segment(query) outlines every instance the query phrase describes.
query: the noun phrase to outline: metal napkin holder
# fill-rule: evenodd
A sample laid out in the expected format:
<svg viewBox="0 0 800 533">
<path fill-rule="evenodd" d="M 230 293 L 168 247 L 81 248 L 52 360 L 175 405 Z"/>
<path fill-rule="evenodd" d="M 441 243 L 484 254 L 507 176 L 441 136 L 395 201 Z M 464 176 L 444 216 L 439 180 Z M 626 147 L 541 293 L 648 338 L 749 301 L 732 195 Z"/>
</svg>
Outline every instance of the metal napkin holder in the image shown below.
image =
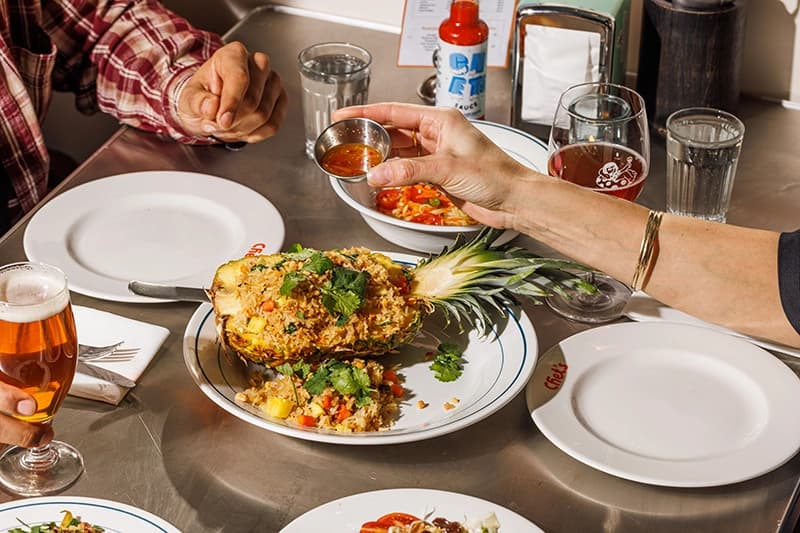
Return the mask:
<svg viewBox="0 0 800 533">
<path fill-rule="evenodd" d="M 619 13 L 614 14 L 575 5 L 530 3 L 522 3 L 517 9 L 513 34 L 511 96 L 511 125 L 543 139 L 547 139 L 551 124 L 524 121 L 521 116 L 524 82 L 524 70 L 526 27 L 530 25 L 541 25 L 559 28 L 599 33 L 601 42 L 598 73 L 600 82 L 623 82 L 625 73 L 624 58 L 615 58 L 615 50 L 620 54 L 625 54 L 625 35 L 614 35 L 618 24 L 616 17 Z M 610 0 L 618 8 L 620 3 L 624 5 L 626 21 L 629 5 L 626 0 Z"/>
</svg>

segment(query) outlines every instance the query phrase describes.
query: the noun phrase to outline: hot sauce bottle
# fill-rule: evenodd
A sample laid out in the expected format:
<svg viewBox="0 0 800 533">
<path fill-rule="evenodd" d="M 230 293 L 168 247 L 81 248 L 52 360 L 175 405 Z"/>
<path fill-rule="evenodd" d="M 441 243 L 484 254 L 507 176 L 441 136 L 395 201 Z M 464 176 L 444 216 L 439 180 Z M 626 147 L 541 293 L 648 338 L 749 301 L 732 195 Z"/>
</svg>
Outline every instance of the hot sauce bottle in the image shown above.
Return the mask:
<svg viewBox="0 0 800 533">
<path fill-rule="evenodd" d="M 479 16 L 479 7 L 478 0 L 452 0 L 449 17 L 440 24 L 438 31 L 438 48 L 434 56 L 434 61 L 437 73 L 436 94 L 436 106 L 456 107 L 469 119 L 482 119 L 485 115 L 486 71 L 489 30 L 488 26 Z"/>
</svg>

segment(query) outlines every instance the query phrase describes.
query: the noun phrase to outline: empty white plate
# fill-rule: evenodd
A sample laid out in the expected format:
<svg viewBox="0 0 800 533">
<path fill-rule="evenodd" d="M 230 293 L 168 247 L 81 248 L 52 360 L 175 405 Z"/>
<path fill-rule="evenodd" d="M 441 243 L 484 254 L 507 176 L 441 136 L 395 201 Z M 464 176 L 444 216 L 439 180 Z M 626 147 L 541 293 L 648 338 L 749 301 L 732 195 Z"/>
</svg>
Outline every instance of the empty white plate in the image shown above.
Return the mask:
<svg viewBox="0 0 800 533">
<path fill-rule="evenodd" d="M 553 375 L 548 378 L 546 372 L 537 373 L 528 385 L 527 396 L 532 417 L 543 434 L 560 449 L 585 464 L 620 477 L 649 484 L 680 487 L 715 486 L 738 482 L 764 474 L 788 461 L 800 448 L 800 425 L 797 421 L 796 406 L 800 398 L 800 381 L 795 373 L 769 353 L 741 339 L 701 327 L 670 323 L 623 323 L 591 329 L 565 339 L 542 356 L 542 365 L 553 364 Z M 560 383 L 560 389 L 547 401 L 539 406 L 543 390 Z"/>
<path fill-rule="evenodd" d="M 126 287 L 130 279 L 173 285 L 208 287 L 217 267 L 227 261 L 243 256 L 249 252 L 276 253 L 284 242 L 284 225 L 280 213 L 268 200 L 255 191 L 232 181 L 203 174 L 173 171 L 150 171 L 118 175 L 89 182 L 66 191 L 45 204 L 30 220 L 24 235 L 24 247 L 27 258 L 59 266 L 68 276 L 71 290 L 93 297 L 124 302 L 153 302 L 159 300 L 131 294 Z"/>
</svg>

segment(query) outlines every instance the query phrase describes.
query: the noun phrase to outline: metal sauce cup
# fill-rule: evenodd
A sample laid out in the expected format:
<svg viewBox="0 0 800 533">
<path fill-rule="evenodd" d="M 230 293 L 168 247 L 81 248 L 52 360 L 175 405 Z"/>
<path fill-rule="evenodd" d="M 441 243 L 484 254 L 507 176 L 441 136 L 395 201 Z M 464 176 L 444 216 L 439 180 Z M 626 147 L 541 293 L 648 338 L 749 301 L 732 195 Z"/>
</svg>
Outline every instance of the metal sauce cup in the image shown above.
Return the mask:
<svg viewBox="0 0 800 533">
<path fill-rule="evenodd" d="M 375 149 L 380 155 L 379 163 L 384 161 L 388 158 L 391 148 L 391 140 L 388 131 L 380 124 L 372 120 L 364 118 L 349 118 L 331 124 L 320 134 L 315 143 L 313 153 L 315 162 L 320 169 L 329 176 L 348 182 L 357 182 L 366 179 L 366 172 L 351 176 L 343 176 L 335 174 L 323 167 L 323 159 L 326 153 L 335 147 L 345 144 L 361 144 Z"/>
</svg>

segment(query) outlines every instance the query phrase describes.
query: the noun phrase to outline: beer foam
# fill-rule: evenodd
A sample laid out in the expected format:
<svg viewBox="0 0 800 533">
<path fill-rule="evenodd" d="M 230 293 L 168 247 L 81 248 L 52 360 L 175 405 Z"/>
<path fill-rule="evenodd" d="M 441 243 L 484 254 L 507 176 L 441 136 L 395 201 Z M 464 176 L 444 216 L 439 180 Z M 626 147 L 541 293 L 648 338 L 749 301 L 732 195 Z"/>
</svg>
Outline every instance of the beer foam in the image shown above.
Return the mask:
<svg viewBox="0 0 800 533">
<path fill-rule="evenodd" d="M 32 322 L 45 319 L 58 313 L 69 304 L 69 295 L 63 275 L 58 270 L 26 264 L 8 266 L 0 272 L 0 320 L 19 323 Z"/>
</svg>

